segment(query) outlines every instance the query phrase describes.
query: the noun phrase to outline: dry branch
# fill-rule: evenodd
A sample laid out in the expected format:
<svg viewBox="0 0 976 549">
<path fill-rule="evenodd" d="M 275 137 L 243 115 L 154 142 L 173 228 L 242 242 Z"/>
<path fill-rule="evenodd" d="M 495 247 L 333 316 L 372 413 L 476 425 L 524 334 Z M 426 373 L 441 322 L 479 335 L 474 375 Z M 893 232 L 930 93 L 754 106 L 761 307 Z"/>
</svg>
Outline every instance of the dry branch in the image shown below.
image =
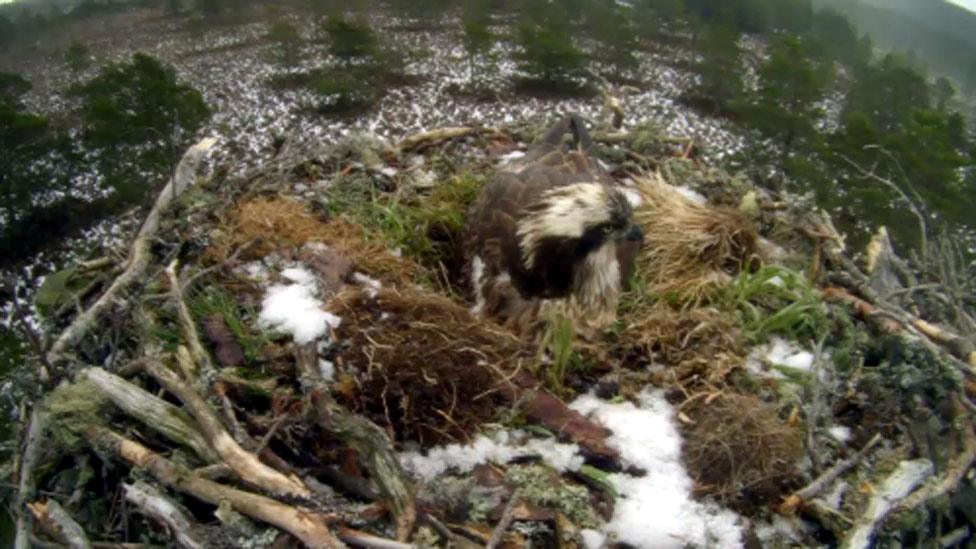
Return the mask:
<svg viewBox="0 0 976 549">
<path fill-rule="evenodd" d="M 58 360 L 68 348 L 80 341 L 97 322 L 101 315 L 109 309 L 127 288 L 142 276 L 150 262 L 150 244 L 159 229 L 163 215 L 182 192 L 195 181 L 197 168 L 206 153 L 212 148 L 216 140 L 208 137 L 190 148 L 183 156 L 173 176 L 158 197 L 131 246 L 125 269 L 98 300 L 92 306 L 77 317 L 60 335 L 47 353 L 47 360 L 52 363 Z"/>
<path fill-rule="evenodd" d="M 308 546 L 315 548 L 336 548 L 344 546 L 327 527 L 329 517 L 311 509 L 288 505 L 266 497 L 223 485 L 195 476 L 153 451 L 104 427 L 90 426 L 87 432 L 90 441 L 138 467 L 147 471 L 164 484 L 213 505 L 220 505 L 223 500 L 229 502 L 235 510 L 250 517 L 273 525 L 292 534 Z"/>
<path fill-rule="evenodd" d="M 72 549 L 91 549 L 92 545 L 81 526 L 53 499 L 46 502 L 36 502 L 27 504 L 28 508 L 44 529 L 53 537 L 68 545 Z"/>
<path fill-rule="evenodd" d="M 134 384 L 97 367 L 93 367 L 80 371 L 78 378 L 90 382 L 120 409 L 146 426 L 173 441 L 192 449 L 200 458 L 209 463 L 218 462 L 218 457 L 192 417 L 183 410 L 155 396 Z"/>
<path fill-rule="evenodd" d="M 123 484 L 123 493 L 125 500 L 137 507 L 141 512 L 164 526 L 179 546 L 185 549 L 203 549 L 205 545 L 195 539 L 194 526 L 178 506 L 153 487 L 142 481 L 137 481 L 135 484 Z"/>
<path fill-rule="evenodd" d="M 945 474 L 912 493 L 897 506 L 897 511 L 907 511 L 918 507 L 936 498 L 949 493 L 959 486 L 976 461 L 976 434 L 969 418 L 963 415 L 966 424 L 963 430 L 963 450 L 949 462 Z"/>
<path fill-rule="evenodd" d="M 168 391 L 181 400 L 196 420 L 204 434 L 210 442 L 214 450 L 227 465 L 231 467 L 242 480 L 275 494 L 280 494 L 307 498 L 312 494 L 298 479 L 284 475 L 261 462 L 258 457 L 242 448 L 226 430 L 213 410 L 199 394 L 167 367 L 158 362 L 150 361 L 146 365 L 147 371 Z"/>
<path fill-rule="evenodd" d="M 830 487 L 837 478 L 844 474 L 852 467 L 861 461 L 882 439 L 880 434 L 875 434 L 861 450 L 848 458 L 837 463 L 812 482 L 787 498 L 779 508 L 779 512 L 785 514 L 792 514 L 806 502 L 815 497 Z"/>
</svg>

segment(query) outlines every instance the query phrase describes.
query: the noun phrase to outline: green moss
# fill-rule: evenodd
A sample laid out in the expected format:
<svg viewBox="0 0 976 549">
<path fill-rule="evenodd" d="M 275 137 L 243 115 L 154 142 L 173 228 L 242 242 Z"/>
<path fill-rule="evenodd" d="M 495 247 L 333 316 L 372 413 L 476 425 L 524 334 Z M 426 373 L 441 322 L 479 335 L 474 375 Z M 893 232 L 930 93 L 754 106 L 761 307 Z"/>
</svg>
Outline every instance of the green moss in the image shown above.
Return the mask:
<svg viewBox="0 0 976 549">
<path fill-rule="evenodd" d="M 522 497 L 533 504 L 559 511 L 572 521 L 578 528 L 596 528 L 601 522 L 591 507 L 588 490 L 583 486 L 567 483 L 549 468 L 539 465 L 523 465 L 510 468 L 507 473 L 508 480 L 514 485 L 522 489 Z"/>
<path fill-rule="evenodd" d="M 56 445 L 67 450 L 75 449 L 85 444 L 85 429 L 90 425 L 103 423 L 108 401 L 88 380 L 74 383 L 60 385 L 45 398 L 41 407 L 49 416 L 48 429 Z"/>
</svg>

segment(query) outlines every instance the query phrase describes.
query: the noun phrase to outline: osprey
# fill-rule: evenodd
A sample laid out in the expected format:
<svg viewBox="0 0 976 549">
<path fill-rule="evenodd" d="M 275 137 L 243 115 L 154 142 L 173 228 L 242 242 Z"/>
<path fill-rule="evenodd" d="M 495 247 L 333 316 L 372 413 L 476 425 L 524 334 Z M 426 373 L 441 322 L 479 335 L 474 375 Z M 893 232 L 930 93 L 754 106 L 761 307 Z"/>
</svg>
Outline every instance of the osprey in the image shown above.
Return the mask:
<svg viewBox="0 0 976 549">
<path fill-rule="evenodd" d="M 499 322 L 524 335 L 536 332 L 542 320 L 554 313 L 571 319 L 580 335 L 588 336 L 615 320 L 618 299 L 633 270 L 634 259 L 643 242 L 643 232 L 632 220 L 632 205 L 626 193 L 601 169 L 591 154 L 592 143 L 580 118 L 572 115 L 555 124 L 540 142 L 519 161 L 494 177 L 482 190 L 469 211 L 466 244 L 467 267 L 476 301 L 474 312 Z"/>
</svg>

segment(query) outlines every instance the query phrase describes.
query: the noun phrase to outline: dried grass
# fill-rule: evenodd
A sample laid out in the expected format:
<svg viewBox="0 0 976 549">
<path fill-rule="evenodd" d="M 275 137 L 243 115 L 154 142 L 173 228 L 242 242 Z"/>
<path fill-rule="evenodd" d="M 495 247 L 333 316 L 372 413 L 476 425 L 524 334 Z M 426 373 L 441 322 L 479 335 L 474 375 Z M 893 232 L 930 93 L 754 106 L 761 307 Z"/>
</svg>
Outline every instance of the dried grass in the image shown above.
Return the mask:
<svg viewBox="0 0 976 549">
<path fill-rule="evenodd" d="M 630 368 L 641 368 L 654 364 L 665 368 L 653 375 L 655 384 L 677 385 L 686 391 L 693 390 L 697 385 L 716 386 L 723 384 L 728 374 L 740 367 L 743 362 L 744 348 L 740 332 L 731 318 L 714 308 L 700 308 L 676 310 L 662 303 L 634 310 L 624 319 L 625 325 L 613 344 L 613 355 Z"/>
<path fill-rule="evenodd" d="M 714 400 L 700 399 L 690 401 L 682 411 L 694 423 L 682 426 L 684 440 L 683 455 L 689 472 L 700 494 L 712 496 L 724 504 L 743 512 L 781 502 L 781 498 L 798 488 L 802 479 L 796 465 L 803 454 L 802 429 L 780 418 L 775 407 L 753 395 L 726 393 Z"/>
<path fill-rule="evenodd" d="M 415 441 L 426 447 L 447 442 L 468 441 L 483 423 L 496 420 L 499 412 L 510 407 L 512 395 L 507 379 L 534 358 L 533 351 L 508 332 L 475 317 L 465 308 L 445 297 L 416 289 L 383 289 L 373 298 L 364 290 L 356 288 L 344 292 L 334 298 L 328 307 L 343 319 L 336 335 L 343 344 L 336 359 L 344 371 L 355 374 L 356 387 L 343 396 L 343 403 L 386 428 L 396 442 Z"/>
<path fill-rule="evenodd" d="M 641 272 L 648 278 L 649 289 L 652 293 L 685 303 L 698 304 L 714 290 L 728 283 L 733 275 L 758 263 L 757 232 L 750 221 L 736 211 L 713 208 L 695 203 L 663 181 L 659 174 L 651 174 L 637 182 L 643 203 L 636 210 L 635 217 L 645 230 L 645 245 L 638 259 Z"/>
<path fill-rule="evenodd" d="M 299 248 L 309 242 L 320 242 L 338 249 L 355 264 L 357 269 L 385 281 L 400 283 L 414 280 L 422 270 L 416 263 L 406 258 L 396 257 L 382 243 L 372 240 L 363 227 L 340 216 L 328 218 L 323 215 L 316 215 L 309 211 L 304 204 L 292 199 L 280 197 L 257 197 L 241 203 L 231 210 L 220 234 L 208 251 L 208 259 L 215 262 L 222 262 L 241 246 L 248 245 L 245 257 L 260 258 L 277 251 Z"/>
</svg>

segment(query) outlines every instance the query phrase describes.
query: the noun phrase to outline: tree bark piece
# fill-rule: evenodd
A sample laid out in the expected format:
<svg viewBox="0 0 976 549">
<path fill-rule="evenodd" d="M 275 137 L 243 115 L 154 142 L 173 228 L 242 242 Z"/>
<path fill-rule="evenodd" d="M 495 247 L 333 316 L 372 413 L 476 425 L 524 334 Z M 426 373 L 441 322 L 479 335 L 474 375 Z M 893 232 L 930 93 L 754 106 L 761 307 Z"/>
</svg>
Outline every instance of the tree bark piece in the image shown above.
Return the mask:
<svg viewBox="0 0 976 549">
<path fill-rule="evenodd" d="M 615 465 L 619 460 L 619 453 L 609 446 L 606 441 L 612 432 L 571 409 L 561 400 L 549 393 L 541 390 L 528 390 L 520 395 L 523 410 L 530 421 L 537 423 L 554 432 L 560 438 L 569 440 L 578 444 L 589 456 Z"/>
<path fill-rule="evenodd" d="M 206 546 L 195 538 L 194 530 L 197 529 L 177 505 L 152 486 L 142 481 L 138 481 L 133 484 L 123 484 L 123 493 L 125 500 L 134 505 L 144 514 L 164 526 L 179 546 L 185 549 L 202 549 Z"/>
<path fill-rule="evenodd" d="M 215 413 L 203 398 L 189 385 L 177 377 L 175 373 L 159 362 L 149 361 L 146 365 L 147 371 L 168 391 L 181 400 L 200 426 L 202 431 L 218 455 L 243 480 L 272 493 L 307 498 L 311 496 L 311 492 L 298 479 L 284 475 L 261 462 L 258 457 L 242 448 L 226 430 Z"/>
<path fill-rule="evenodd" d="M 48 533 L 72 549 L 91 549 L 92 545 L 84 531 L 78 523 L 53 499 L 46 502 L 37 502 L 26 504 L 30 511 Z"/>
<path fill-rule="evenodd" d="M 72 346 L 78 343 L 97 322 L 100 317 L 111 307 L 125 290 L 143 275 L 149 264 L 151 256 L 150 245 L 161 224 L 162 217 L 179 195 L 195 181 L 197 168 L 204 156 L 216 143 L 216 139 L 206 138 L 190 148 L 184 155 L 177 167 L 173 176 L 160 194 L 132 244 L 125 268 L 112 284 L 92 306 L 74 319 L 55 341 L 47 354 L 48 361 L 54 363 Z"/>
<path fill-rule="evenodd" d="M 88 430 L 89 440 L 103 448 L 107 449 L 137 467 L 147 471 L 164 484 L 213 505 L 217 505 L 226 500 L 240 513 L 287 531 L 309 547 L 330 549 L 344 546 L 327 527 L 329 517 L 311 509 L 291 506 L 266 497 L 223 485 L 198 477 L 138 443 L 101 426 L 91 426 Z"/>
<path fill-rule="evenodd" d="M 161 399 L 130 382 L 112 374 L 97 366 L 80 371 L 78 378 L 90 382 L 120 409 L 146 426 L 173 441 L 191 449 L 207 463 L 216 463 L 219 458 L 201 431 L 196 421 L 182 409 Z"/>
</svg>

